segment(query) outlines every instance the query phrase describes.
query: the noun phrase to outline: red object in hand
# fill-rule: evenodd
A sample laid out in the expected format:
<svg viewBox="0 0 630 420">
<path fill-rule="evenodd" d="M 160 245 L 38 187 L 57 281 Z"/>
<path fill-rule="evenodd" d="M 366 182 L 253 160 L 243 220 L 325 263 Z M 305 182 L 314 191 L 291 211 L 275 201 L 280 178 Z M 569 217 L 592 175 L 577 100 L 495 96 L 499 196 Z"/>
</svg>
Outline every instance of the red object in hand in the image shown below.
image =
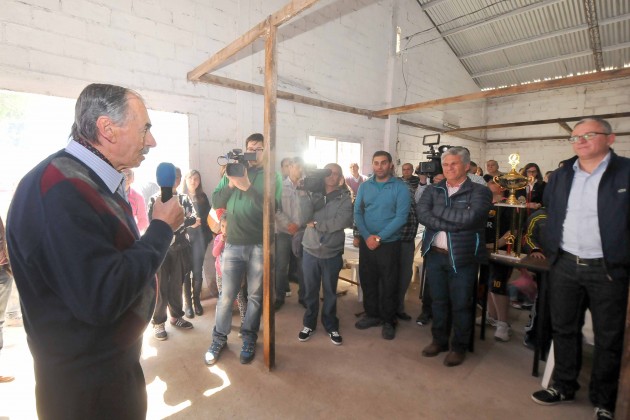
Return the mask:
<svg viewBox="0 0 630 420">
<path fill-rule="evenodd" d="M 509 243 L 507 245 L 507 255 L 511 255 L 512 253 L 512 245 L 513 244 Z"/>
</svg>

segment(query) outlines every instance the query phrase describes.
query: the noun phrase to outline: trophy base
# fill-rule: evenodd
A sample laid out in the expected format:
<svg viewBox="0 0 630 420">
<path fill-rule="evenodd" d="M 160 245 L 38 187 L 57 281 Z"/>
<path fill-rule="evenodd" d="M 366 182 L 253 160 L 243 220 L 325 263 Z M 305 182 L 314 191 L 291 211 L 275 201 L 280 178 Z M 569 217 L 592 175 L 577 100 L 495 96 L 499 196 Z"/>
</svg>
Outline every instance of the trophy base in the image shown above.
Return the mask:
<svg viewBox="0 0 630 420">
<path fill-rule="evenodd" d="M 511 254 L 509 256 L 505 250 L 499 250 L 496 252 L 492 252 L 491 255 L 496 258 L 504 259 L 514 261 L 519 261 L 526 257 L 528 255 L 524 254 L 519 254 L 519 256 L 515 256 Z"/>
</svg>

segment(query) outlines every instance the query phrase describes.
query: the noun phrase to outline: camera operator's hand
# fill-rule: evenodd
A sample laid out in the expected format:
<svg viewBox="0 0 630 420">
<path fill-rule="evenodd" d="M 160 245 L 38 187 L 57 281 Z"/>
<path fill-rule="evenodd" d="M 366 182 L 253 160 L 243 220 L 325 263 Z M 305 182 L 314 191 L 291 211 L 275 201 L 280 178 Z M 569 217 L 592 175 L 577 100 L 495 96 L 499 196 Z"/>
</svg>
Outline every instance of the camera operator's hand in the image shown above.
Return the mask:
<svg viewBox="0 0 630 420">
<path fill-rule="evenodd" d="M 228 184 L 230 188 L 237 188 L 243 191 L 247 191 L 250 188 L 251 184 L 249 179 L 247 175 L 247 171 L 246 168 L 243 176 L 227 176 L 228 180 L 229 180 L 229 184 Z"/>
</svg>

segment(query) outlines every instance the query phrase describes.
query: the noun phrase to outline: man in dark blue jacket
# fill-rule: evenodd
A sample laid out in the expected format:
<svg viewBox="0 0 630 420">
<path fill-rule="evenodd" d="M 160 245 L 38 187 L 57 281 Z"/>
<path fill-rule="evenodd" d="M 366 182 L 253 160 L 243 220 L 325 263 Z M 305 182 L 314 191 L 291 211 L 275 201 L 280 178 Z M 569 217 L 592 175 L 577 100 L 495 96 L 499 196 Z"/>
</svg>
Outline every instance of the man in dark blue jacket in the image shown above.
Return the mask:
<svg viewBox="0 0 630 420">
<path fill-rule="evenodd" d="M 543 247 L 551 265 L 549 296 L 554 347 L 555 365 L 551 387 L 534 393 L 532 397 L 535 402 L 546 405 L 572 401 L 579 386 L 577 380 L 581 366 L 582 329 L 586 307 L 592 312 L 595 345 L 589 393 L 590 400 L 596 408 L 596 418 L 601 419 L 612 419 L 617 393 L 624 334 L 630 267 L 630 159 L 617 156 L 610 147 L 616 138 L 608 121 L 596 118 L 586 118 L 577 123 L 569 140 L 577 156 L 565 161 L 563 166 L 553 173 L 544 194 L 544 202 L 548 215 Z"/>
<path fill-rule="evenodd" d="M 472 308 L 474 287 L 476 283 L 479 262 L 486 256 L 485 245 L 485 226 L 492 203 L 492 192 L 485 186 L 472 182 L 467 176 L 470 160 L 469 151 L 462 147 L 453 147 L 444 152 L 441 159 L 444 174 L 446 179 L 427 188 L 417 205 L 418 221 L 425 226 L 422 253 L 425 258 L 427 278 L 431 290 L 433 318 L 432 332 L 433 340 L 421 353 L 426 357 L 433 357 L 449 349 L 450 328 L 448 311 L 450 302 L 454 335 L 449 352 L 444 361 L 445 366 L 456 366 L 462 363 L 472 334 Z"/>
</svg>

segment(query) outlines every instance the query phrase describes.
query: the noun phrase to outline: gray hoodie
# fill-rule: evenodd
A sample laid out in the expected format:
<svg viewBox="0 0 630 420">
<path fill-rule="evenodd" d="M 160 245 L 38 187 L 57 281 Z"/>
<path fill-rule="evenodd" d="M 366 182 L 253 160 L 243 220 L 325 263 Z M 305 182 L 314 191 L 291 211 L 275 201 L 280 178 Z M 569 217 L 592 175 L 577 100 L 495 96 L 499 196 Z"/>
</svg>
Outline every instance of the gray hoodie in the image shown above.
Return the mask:
<svg viewBox="0 0 630 420">
<path fill-rule="evenodd" d="M 318 258 L 325 259 L 333 257 L 343 252 L 345 240 L 344 229 L 352 226 L 353 220 L 353 206 L 350 191 L 344 188 L 336 190 L 321 198 L 322 202 L 314 204 L 316 209 L 313 216 L 315 227 L 307 227 L 304 233 L 302 244 L 305 251 Z"/>
</svg>

